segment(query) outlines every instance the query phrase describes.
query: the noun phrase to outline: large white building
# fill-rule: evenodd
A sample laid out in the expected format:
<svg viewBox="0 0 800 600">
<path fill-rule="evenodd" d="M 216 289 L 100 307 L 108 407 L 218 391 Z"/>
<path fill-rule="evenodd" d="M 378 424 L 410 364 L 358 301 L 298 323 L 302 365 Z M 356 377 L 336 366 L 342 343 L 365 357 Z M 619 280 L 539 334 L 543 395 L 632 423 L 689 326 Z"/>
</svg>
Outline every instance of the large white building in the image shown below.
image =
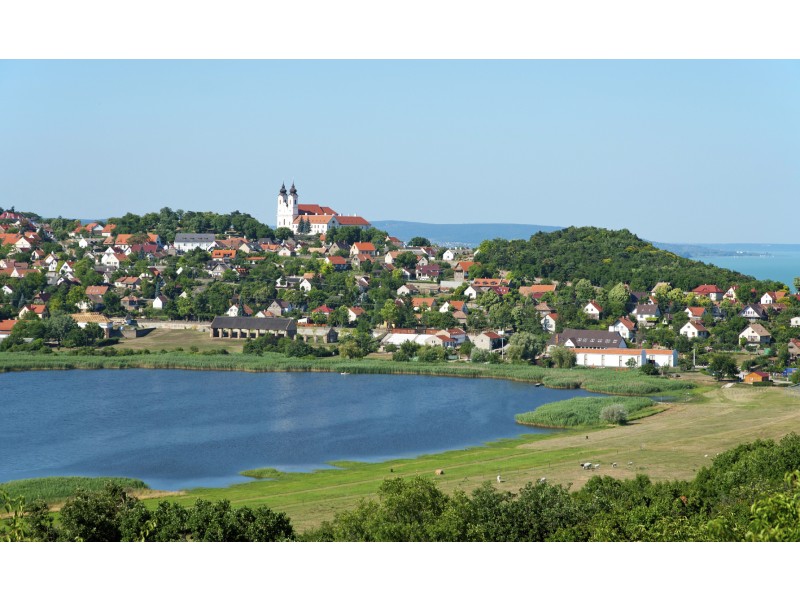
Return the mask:
<svg viewBox="0 0 800 600">
<path fill-rule="evenodd" d="M 614 349 L 578 348 L 569 348 L 576 354 L 576 364 L 580 366 L 595 367 L 628 368 L 628 361 L 634 359 L 634 368 L 639 367 L 649 362 L 659 367 L 667 366 L 674 367 L 678 365 L 678 352 L 674 350 L 658 349 L 636 349 L 618 348 Z"/>
<path fill-rule="evenodd" d="M 349 216 L 341 215 L 328 206 L 321 206 L 317 204 L 300 204 L 296 187 L 293 183 L 289 191 L 282 185 L 277 200 L 277 228 L 283 227 L 291 229 L 294 233 L 298 233 L 300 228 L 308 224 L 308 234 L 324 234 L 332 227 L 352 226 L 367 229 L 372 225 L 361 216 Z"/>
</svg>

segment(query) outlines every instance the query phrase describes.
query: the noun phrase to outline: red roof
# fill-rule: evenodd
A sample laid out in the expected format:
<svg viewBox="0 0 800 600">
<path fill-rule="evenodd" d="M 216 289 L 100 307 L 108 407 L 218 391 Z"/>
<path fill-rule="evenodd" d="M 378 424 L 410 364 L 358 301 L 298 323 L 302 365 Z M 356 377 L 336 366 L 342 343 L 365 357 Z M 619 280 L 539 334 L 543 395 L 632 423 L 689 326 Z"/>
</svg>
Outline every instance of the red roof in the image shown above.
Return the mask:
<svg viewBox="0 0 800 600">
<path fill-rule="evenodd" d="M 720 288 L 715 285 L 704 284 L 693 289 L 692 292 L 705 295 L 712 293 L 716 293 L 720 294 L 724 292 Z"/>
<path fill-rule="evenodd" d="M 17 321 L 16 319 L 10 319 L 6 320 L 0 320 L 0 332 L 10 333 Z"/>
<path fill-rule="evenodd" d="M 339 223 L 343 226 L 370 226 L 370 223 L 363 218 L 359 216 L 337 216 L 336 218 Z"/>
<path fill-rule="evenodd" d="M 332 208 L 325 206 L 321 206 L 317 204 L 298 204 L 298 211 L 299 215 L 308 216 L 326 215 L 331 216 L 338 214 Z"/>
<path fill-rule="evenodd" d="M 359 253 L 366 252 L 375 252 L 376 250 L 375 246 L 369 242 L 357 242 L 352 245 L 358 250 Z"/>
<path fill-rule="evenodd" d="M 329 314 L 333 312 L 333 309 L 329 308 L 327 305 L 323 305 L 313 310 L 312 313 L 318 313 Z"/>
</svg>

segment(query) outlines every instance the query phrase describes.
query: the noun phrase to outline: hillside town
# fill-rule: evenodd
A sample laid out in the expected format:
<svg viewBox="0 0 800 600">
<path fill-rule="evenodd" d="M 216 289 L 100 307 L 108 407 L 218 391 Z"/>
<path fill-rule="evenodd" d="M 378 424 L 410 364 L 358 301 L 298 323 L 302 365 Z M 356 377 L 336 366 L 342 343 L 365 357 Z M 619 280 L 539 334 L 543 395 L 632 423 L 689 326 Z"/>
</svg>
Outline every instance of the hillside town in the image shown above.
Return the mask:
<svg viewBox="0 0 800 600">
<path fill-rule="evenodd" d="M 440 247 L 423 238 L 401 240 L 375 228 L 361 215 L 342 215 L 327 205 L 300 203 L 297 187 L 279 189 L 274 230 L 245 214 L 193 213 L 166 209 L 140 217 L 133 215 L 88 223 L 69 219 L 46 219 L 14 209 L 0 211 L 0 351 L 62 352 L 90 348 L 112 352 L 120 339 L 144 337 L 158 328 L 191 328 L 205 333 L 211 340 L 242 339 L 244 352 L 282 352 L 290 356 L 326 356 L 361 357 L 371 353 L 401 361 L 470 360 L 476 362 L 527 361 L 545 366 L 631 369 L 638 368 L 661 374 L 709 366 L 709 357 L 736 353 L 740 360 L 720 368 L 720 374 L 759 384 L 794 376 L 800 352 L 800 295 L 789 290 L 709 281 L 685 290 L 665 280 L 648 289 L 633 289 L 629 280 L 597 285 L 586 279 L 567 281 L 525 277 L 513 271 L 483 265 L 479 249 Z"/>
</svg>

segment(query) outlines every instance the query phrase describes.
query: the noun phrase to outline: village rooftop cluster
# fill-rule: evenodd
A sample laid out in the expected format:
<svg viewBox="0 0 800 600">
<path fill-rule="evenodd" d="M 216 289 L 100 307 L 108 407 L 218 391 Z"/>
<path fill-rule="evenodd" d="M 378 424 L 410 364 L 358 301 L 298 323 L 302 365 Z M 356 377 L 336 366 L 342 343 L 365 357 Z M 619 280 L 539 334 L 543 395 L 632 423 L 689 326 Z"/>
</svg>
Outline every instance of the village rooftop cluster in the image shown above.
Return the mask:
<svg viewBox="0 0 800 600">
<path fill-rule="evenodd" d="M 250 215 L 205 216 L 162 209 L 159 230 L 120 233 L 122 219 L 85 223 L 61 219 L 41 220 L 35 215 L 8 209 L 0 214 L 0 337 L 2 350 L 60 349 L 111 344 L 119 337 L 138 337 L 158 327 L 192 327 L 216 339 L 291 339 L 345 355 L 361 356 L 374 351 L 393 354 L 396 360 L 525 360 L 546 365 L 627 368 L 688 369 L 710 352 L 746 350 L 753 354 L 741 376 L 749 381 L 770 379 L 770 373 L 789 376 L 800 352 L 800 296 L 783 288 L 762 293 L 734 286 L 722 290 L 713 281 L 684 292 L 663 281 L 649 290 L 633 290 L 623 282 L 600 289 L 587 281 L 520 280 L 512 272 L 488 269 L 471 249 L 438 247 L 423 238 L 404 241 L 374 228 L 362 216 L 343 217 L 328 206 L 299 203 L 296 186 L 278 192 L 277 229 L 257 224 L 268 235 L 250 238 L 234 226 L 253 227 Z M 209 223 L 206 231 L 184 231 L 191 221 Z"/>
</svg>

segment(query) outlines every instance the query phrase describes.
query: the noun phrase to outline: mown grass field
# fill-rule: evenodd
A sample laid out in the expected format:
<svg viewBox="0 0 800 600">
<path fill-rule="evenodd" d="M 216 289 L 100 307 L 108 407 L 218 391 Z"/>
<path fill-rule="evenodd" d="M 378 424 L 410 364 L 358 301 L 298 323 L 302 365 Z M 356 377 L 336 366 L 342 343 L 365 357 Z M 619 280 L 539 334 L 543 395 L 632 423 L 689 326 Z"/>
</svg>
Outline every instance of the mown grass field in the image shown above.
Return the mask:
<svg viewBox="0 0 800 600">
<path fill-rule="evenodd" d="M 241 353 L 245 342 L 244 340 L 226 338 L 222 339 L 211 339 L 209 334 L 189 329 L 181 330 L 155 329 L 144 337 L 127 339 L 122 337 L 116 347 L 125 348 L 136 350 L 148 349 L 152 352 L 157 352 L 163 349 L 170 351 L 181 348 L 188 352 L 189 348 L 193 346 L 197 347 L 200 351 L 213 350 L 224 348 L 231 353 Z"/>
</svg>

